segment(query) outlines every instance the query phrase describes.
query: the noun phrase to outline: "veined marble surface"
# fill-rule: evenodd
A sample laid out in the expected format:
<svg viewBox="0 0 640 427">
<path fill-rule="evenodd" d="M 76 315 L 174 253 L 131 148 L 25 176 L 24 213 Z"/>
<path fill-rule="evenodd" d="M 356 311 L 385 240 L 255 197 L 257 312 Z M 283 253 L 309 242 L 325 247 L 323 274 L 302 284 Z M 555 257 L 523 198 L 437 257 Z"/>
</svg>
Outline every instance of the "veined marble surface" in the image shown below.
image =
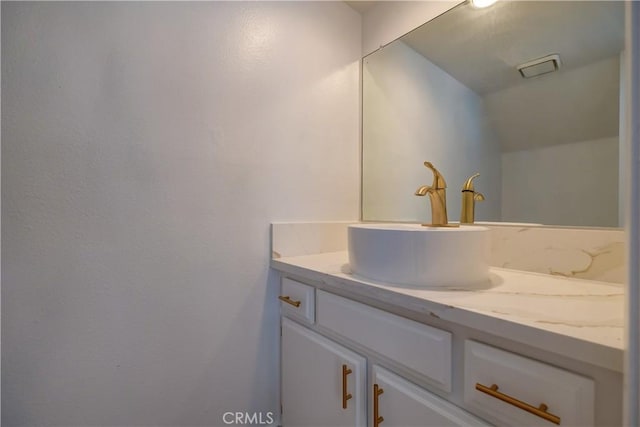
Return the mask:
<svg viewBox="0 0 640 427">
<path fill-rule="evenodd" d="M 276 270 L 313 281 L 322 289 L 347 292 L 351 295 L 377 300 L 404 310 L 426 314 L 555 353 L 620 372 L 623 366 L 624 302 L 624 292 L 621 285 L 539 274 L 491 267 L 491 284 L 485 289 L 466 290 L 446 289 L 420 289 L 401 287 L 379 283 L 353 276 L 349 269 L 347 251 L 274 258 L 270 263 Z"/>
<path fill-rule="evenodd" d="M 625 249 L 625 232 L 620 229 L 590 229 L 508 226 L 493 226 L 489 225 L 491 237 L 490 265 L 494 266 L 561 276 L 616 283 L 626 283 Z"/>
<path fill-rule="evenodd" d="M 560 276 L 622 284 L 626 282 L 625 245 L 625 233 L 622 229 L 573 228 L 530 226 L 525 224 L 499 225 L 492 223 L 480 223 L 490 229 L 491 248 L 489 263 L 493 266 Z M 282 257 L 342 251 L 347 250 L 347 225 L 359 222 L 355 221 L 325 222 L 272 223 L 272 258 Z"/>
</svg>

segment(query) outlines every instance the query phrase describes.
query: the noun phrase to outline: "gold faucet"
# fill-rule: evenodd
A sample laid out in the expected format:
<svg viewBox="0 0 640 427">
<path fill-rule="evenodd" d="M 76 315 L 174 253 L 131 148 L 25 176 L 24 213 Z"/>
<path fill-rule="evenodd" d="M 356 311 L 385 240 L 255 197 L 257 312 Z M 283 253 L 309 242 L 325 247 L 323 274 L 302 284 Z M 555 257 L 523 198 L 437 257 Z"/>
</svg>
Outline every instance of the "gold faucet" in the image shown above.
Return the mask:
<svg viewBox="0 0 640 427">
<path fill-rule="evenodd" d="M 450 226 L 448 223 L 446 205 L 446 183 L 441 173 L 429 162 L 425 161 L 423 165 L 432 170 L 434 178 L 432 185 L 428 186 L 424 185 L 418 188 L 415 193 L 416 196 L 422 196 L 429 195 L 431 206 L 432 220 L 432 224 L 424 224 L 422 225 L 439 226 Z"/>
<path fill-rule="evenodd" d="M 477 173 L 467 179 L 467 180 L 463 186 L 462 191 L 462 204 L 460 222 L 462 224 L 474 224 L 475 206 L 475 201 L 484 201 L 485 199 L 483 194 L 475 191 L 474 188 L 473 179 L 479 176 L 481 174 Z"/>
</svg>

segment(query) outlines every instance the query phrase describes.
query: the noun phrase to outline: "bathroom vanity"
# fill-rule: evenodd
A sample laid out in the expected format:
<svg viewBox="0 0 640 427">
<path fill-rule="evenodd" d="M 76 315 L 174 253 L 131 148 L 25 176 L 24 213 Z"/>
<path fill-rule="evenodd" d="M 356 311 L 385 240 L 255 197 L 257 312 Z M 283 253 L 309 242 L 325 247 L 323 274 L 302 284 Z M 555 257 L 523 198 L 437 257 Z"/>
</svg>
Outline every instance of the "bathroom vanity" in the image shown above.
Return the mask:
<svg viewBox="0 0 640 427">
<path fill-rule="evenodd" d="M 365 256 L 349 264 L 345 224 L 273 225 L 271 266 L 281 274 L 281 405 L 283 426 L 617 426 L 622 424 L 624 328 L 624 231 L 612 228 L 619 225 L 625 198 L 619 196 L 620 119 L 617 106 L 625 86 L 620 81 L 620 53 L 624 51 L 623 2 L 500 2 L 484 11 L 466 1 L 362 59 L 362 220 L 448 226 L 447 211 L 462 222 L 508 220 L 512 226 L 491 228 L 488 280 L 475 288 L 447 279 L 486 279 L 486 264 L 472 268 L 483 243 L 470 229 L 433 231 L 428 243 L 396 237 L 413 226 L 395 224 L 392 237 L 371 241 L 368 232 L 380 234 L 375 226 L 362 226 L 357 242 Z M 561 53 L 563 68 L 531 78 L 521 71 L 549 54 Z M 433 184 L 418 187 L 415 196 L 429 196 L 430 212 L 422 199 L 414 197 L 412 190 L 427 179 L 423 165 L 433 171 Z M 436 287 L 402 286 L 432 280 Z M 594 203 L 593 188 L 602 188 L 603 198 Z M 477 195 L 471 181 L 479 174 Z M 606 39 L 607 49 L 592 49 Z M 531 227 L 532 224 L 556 224 L 556 227 Z"/>
<path fill-rule="evenodd" d="M 553 425 L 593 426 L 622 425 L 623 289 L 619 284 L 591 281 L 492 267 L 488 287 L 471 290 L 400 287 L 360 278 L 350 272 L 347 251 L 334 248 L 315 249 L 312 244 L 298 243 L 302 250 L 297 255 L 287 249 L 282 257 L 275 245 L 271 266 L 280 273 L 281 335 L 281 379 L 282 425 L 436 426 L 501 425 L 508 426 Z"/>
</svg>

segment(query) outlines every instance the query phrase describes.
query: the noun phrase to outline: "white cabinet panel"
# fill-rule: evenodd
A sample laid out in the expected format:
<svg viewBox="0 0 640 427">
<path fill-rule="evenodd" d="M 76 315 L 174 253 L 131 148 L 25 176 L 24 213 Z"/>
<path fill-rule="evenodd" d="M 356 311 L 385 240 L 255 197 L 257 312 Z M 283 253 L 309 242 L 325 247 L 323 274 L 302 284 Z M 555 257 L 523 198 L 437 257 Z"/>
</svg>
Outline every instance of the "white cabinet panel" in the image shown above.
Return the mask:
<svg viewBox="0 0 640 427">
<path fill-rule="evenodd" d="M 451 334 L 447 332 L 359 303 L 322 291 L 318 291 L 316 320 L 318 325 L 329 329 L 411 369 L 425 376 L 436 386 L 447 392 L 451 390 Z"/>
<path fill-rule="evenodd" d="M 282 318 L 282 397 L 283 413 L 282 422 L 284 427 L 303 426 L 366 426 L 366 359 L 355 353 L 286 318 Z M 347 400 L 348 395 L 352 396 Z"/>
<path fill-rule="evenodd" d="M 288 278 L 283 278 L 281 285 L 281 293 L 280 297 L 282 314 L 288 316 L 312 323 L 315 321 L 315 288 Z"/>
<path fill-rule="evenodd" d="M 378 385 L 378 389 L 383 391 L 377 397 L 378 416 L 383 418 L 381 427 L 390 426 L 414 427 L 479 426 L 488 426 L 488 424 L 452 404 L 437 396 L 378 366 L 374 366 L 372 384 Z M 370 413 L 373 421 L 373 411 L 376 405 L 376 396 L 372 396 L 372 400 Z"/>
<path fill-rule="evenodd" d="M 502 425 L 533 426 L 551 426 L 555 425 L 588 427 L 594 425 L 594 405 L 595 385 L 593 380 L 575 374 L 562 369 L 473 341 L 465 341 L 465 349 L 464 402 Z M 536 411 L 543 403 L 546 407 L 546 414 Z M 527 412 L 533 409 L 537 414 Z"/>
</svg>

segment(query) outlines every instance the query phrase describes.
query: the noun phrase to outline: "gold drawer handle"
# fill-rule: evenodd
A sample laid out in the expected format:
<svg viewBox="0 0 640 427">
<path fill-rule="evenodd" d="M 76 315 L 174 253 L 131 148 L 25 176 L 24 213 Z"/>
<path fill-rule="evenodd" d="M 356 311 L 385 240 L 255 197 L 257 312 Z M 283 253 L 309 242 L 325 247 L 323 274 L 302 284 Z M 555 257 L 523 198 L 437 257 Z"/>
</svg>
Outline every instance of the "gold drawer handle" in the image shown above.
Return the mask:
<svg viewBox="0 0 640 427">
<path fill-rule="evenodd" d="M 296 306 L 294 307 L 299 307 L 301 303 L 302 302 L 298 301 L 290 300 L 292 299 L 288 296 L 279 296 L 278 298 L 282 301 L 291 305 Z"/>
<path fill-rule="evenodd" d="M 558 425 L 560 425 L 561 420 L 559 416 L 547 412 L 548 406 L 542 402 L 537 408 L 533 406 L 498 391 L 498 385 L 494 384 L 489 387 L 476 382 L 475 389 L 489 395 L 528 412 Z"/>
<path fill-rule="evenodd" d="M 374 412 L 373 419 L 373 427 L 378 427 L 384 420 L 383 416 L 379 416 L 379 400 L 378 402 L 379 395 L 383 394 L 384 390 L 377 385 L 379 384 L 374 384 L 374 391 L 373 414 Z"/>
<path fill-rule="evenodd" d="M 343 409 L 347 409 L 347 401 L 351 399 L 353 394 L 347 393 L 347 376 L 352 373 L 352 370 L 348 368 L 346 364 L 342 364 L 342 407 Z"/>
</svg>

